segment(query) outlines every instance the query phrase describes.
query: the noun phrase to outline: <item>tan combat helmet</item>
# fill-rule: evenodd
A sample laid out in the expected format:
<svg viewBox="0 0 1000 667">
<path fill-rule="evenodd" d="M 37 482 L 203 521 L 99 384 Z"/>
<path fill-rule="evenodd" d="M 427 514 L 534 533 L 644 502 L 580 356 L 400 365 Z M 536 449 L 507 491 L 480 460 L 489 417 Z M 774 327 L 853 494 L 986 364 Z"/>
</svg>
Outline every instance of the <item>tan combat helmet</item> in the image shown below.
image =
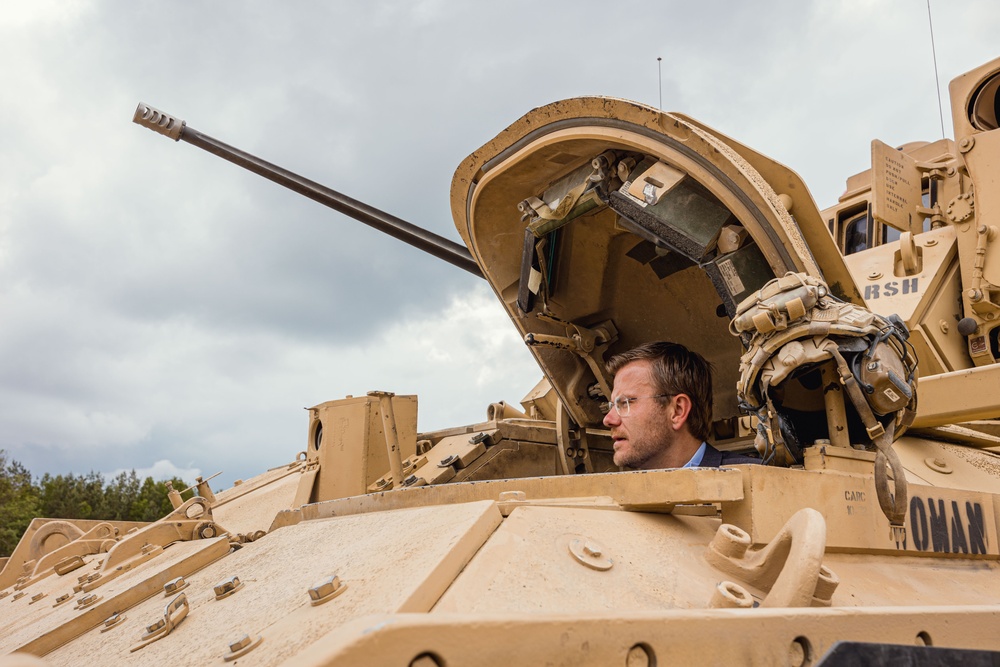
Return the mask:
<svg viewBox="0 0 1000 667">
<path fill-rule="evenodd" d="M 831 296 L 824 281 L 806 274 L 790 273 L 773 280 L 739 304 L 730 332 L 742 337 L 748 348 L 741 361 L 737 390 L 742 409 L 758 417 L 756 447 L 766 462 L 786 465 L 802 463 L 802 448 L 823 441 L 878 450 L 875 462 L 876 487 L 883 512 L 894 526 L 902 526 L 907 498 L 903 467 L 891 445 L 913 421 L 916 408 L 916 356 L 907 341 L 910 332 L 896 315 L 885 317 Z M 886 464 L 892 469 L 896 493 L 889 495 Z"/>
</svg>

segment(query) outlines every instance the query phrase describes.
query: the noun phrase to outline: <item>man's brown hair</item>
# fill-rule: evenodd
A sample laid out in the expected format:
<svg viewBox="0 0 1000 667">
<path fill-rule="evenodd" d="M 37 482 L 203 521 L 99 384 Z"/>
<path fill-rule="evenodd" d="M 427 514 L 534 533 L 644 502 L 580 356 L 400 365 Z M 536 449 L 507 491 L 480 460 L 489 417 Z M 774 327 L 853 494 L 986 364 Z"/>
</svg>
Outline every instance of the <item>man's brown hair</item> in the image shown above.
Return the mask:
<svg viewBox="0 0 1000 667">
<path fill-rule="evenodd" d="M 650 361 L 652 379 L 657 393 L 670 395 L 685 394 L 691 399 L 691 410 L 686 422 L 693 436 L 707 442 L 711 431 L 713 394 L 712 390 L 711 365 L 699 354 L 678 343 L 660 341 L 647 343 L 610 358 L 607 363 L 607 370 L 613 375 L 628 363 L 643 360 Z"/>
</svg>

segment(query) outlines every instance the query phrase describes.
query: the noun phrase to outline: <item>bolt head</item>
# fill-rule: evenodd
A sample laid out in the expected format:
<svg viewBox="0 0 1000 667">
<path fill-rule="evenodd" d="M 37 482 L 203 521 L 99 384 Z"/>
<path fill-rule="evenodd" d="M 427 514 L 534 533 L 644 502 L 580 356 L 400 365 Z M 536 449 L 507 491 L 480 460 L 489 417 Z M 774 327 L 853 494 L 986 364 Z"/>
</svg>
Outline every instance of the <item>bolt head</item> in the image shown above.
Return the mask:
<svg viewBox="0 0 1000 667">
<path fill-rule="evenodd" d="M 220 582 L 214 586 L 214 593 L 218 596 L 234 590 L 240 585 L 240 581 L 238 576 L 235 576 L 230 579 Z"/>
<path fill-rule="evenodd" d="M 229 644 L 229 648 L 231 652 L 236 652 L 243 649 L 250 645 L 252 639 L 246 634 L 237 640 Z"/>
<path fill-rule="evenodd" d="M 336 591 L 341 587 L 341 583 L 337 575 L 333 575 L 316 584 L 308 590 L 308 594 L 313 601 L 318 601 L 330 595 Z"/>
<path fill-rule="evenodd" d="M 77 603 L 77 607 L 81 609 L 91 606 L 97 602 L 101 598 L 96 593 L 92 593 L 84 596 L 79 599 Z"/>
<path fill-rule="evenodd" d="M 178 577 L 173 580 L 168 582 L 164 586 L 164 591 L 169 594 L 174 592 L 184 586 L 185 582 L 184 577 Z"/>
</svg>

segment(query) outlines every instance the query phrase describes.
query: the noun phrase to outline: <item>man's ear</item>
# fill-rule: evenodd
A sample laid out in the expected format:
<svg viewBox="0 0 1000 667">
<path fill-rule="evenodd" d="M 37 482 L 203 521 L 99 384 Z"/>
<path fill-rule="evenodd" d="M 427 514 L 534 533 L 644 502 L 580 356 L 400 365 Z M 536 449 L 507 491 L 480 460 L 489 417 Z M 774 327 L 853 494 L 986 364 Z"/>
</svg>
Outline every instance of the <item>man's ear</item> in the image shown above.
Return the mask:
<svg viewBox="0 0 1000 667">
<path fill-rule="evenodd" d="M 690 397 L 686 394 L 677 394 L 671 399 L 670 422 L 672 430 L 681 430 L 685 425 L 692 408 L 692 403 Z"/>
</svg>

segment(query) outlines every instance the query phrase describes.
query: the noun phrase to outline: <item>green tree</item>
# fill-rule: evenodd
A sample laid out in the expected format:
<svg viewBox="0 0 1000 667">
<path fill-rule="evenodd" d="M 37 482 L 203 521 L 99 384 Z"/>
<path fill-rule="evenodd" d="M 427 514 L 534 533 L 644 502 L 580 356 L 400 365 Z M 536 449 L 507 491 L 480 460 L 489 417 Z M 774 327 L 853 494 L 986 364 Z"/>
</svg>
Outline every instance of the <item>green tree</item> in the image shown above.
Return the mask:
<svg viewBox="0 0 1000 667">
<path fill-rule="evenodd" d="M 93 506 L 88 502 L 84 492 L 85 484 L 85 479 L 72 474 L 53 476 L 47 473 L 39 480 L 41 507 L 41 516 L 48 518 L 72 518 L 87 519 L 92 518 Z"/>
<path fill-rule="evenodd" d="M 102 518 L 113 520 L 133 520 L 133 506 L 140 495 L 140 482 L 134 469 L 129 473 L 122 472 L 110 482 L 104 490 L 105 514 Z"/>
<path fill-rule="evenodd" d="M 138 495 L 131 508 L 131 516 L 133 520 L 146 521 L 155 521 L 163 516 L 159 513 L 159 498 L 154 496 L 157 490 L 156 485 L 152 477 L 147 477 L 143 482 Z"/>
<path fill-rule="evenodd" d="M 37 516 L 40 508 L 38 488 L 33 484 L 30 472 L 21 464 L 14 460 L 8 460 L 5 450 L 0 449 L 0 558 L 10 555 L 33 518 Z"/>
<path fill-rule="evenodd" d="M 102 474 L 92 471 L 85 475 L 51 475 L 46 473 L 35 483 L 30 472 L 17 461 L 9 461 L 5 451 L 0 449 L 0 557 L 9 556 L 34 517 L 152 522 L 161 519 L 173 510 L 167 494 L 167 482 L 155 480 L 150 476 L 141 481 L 135 471 L 123 472 L 107 482 Z M 170 482 L 175 490 L 181 491 L 189 486 L 185 481 L 175 477 Z M 193 491 L 182 493 L 182 500 L 189 500 L 193 495 Z"/>
<path fill-rule="evenodd" d="M 92 471 L 85 476 L 78 477 L 78 492 L 85 506 L 90 508 L 90 516 L 86 518 L 100 519 L 107 519 L 109 514 L 106 504 L 104 482 L 103 475 L 94 471 Z"/>
</svg>

